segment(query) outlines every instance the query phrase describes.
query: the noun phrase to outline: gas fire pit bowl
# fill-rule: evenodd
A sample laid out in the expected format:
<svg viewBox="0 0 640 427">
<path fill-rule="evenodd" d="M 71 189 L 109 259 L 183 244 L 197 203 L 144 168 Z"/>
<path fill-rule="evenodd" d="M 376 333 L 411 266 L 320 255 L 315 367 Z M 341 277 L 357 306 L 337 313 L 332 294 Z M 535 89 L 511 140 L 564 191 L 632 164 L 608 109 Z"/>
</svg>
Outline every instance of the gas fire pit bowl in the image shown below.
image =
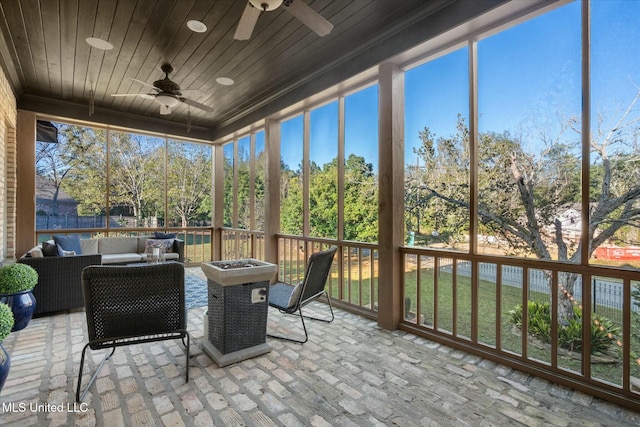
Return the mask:
<svg viewBox="0 0 640 427">
<path fill-rule="evenodd" d="M 226 286 L 266 281 L 270 281 L 274 276 L 277 271 L 277 265 L 249 258 L 250 259 L 244 259 L 225 261 L 217 261 L 205 262 L 201 264 L 201 268 L 208 279 L 221 285 Z"/>
</svg>

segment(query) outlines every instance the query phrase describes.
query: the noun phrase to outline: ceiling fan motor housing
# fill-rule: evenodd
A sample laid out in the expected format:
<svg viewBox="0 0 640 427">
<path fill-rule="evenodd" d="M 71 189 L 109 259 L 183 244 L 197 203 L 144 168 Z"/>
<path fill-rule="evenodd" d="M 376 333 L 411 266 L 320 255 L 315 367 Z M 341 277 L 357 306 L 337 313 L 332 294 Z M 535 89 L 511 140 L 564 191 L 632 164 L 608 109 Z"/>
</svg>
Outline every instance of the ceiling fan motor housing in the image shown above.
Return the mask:
<svg viewBox="0 0 640 427">
<path fill-rule="evenodd" d="M 161 68 L 164 73 L 165 73 L 165 77 L 162 79 L 154 81 L 153 85 L 157 88 L 163 93 L 168 95 L 181 96 L 180 87 L 178 84 L 169 79 L 169 75 L 173 70 L 172 66 L 168 64 L 163 64 Z"/>
</svg>

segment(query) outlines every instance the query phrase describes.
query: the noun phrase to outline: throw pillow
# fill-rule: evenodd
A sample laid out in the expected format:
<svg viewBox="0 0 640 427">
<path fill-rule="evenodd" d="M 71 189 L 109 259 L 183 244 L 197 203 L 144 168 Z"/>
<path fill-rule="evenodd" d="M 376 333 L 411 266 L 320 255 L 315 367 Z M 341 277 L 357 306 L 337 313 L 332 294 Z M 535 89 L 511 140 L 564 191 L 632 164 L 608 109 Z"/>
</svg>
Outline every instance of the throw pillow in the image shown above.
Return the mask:
<svg viewBox="0 0 640 427">
<path fill-rule="evenodd" d="M 174 239 L 147 239 L 145 245 L 145 251 L 149 253 L 149 248 L 158 245 L 164 247 L 165 251 L 165 253 L 172 253 L 173 251 L 173 247 Z"/>
<path fill-rule="evenodd" d="M 29 251 L 23 256 L 26 258 L 36 258 L 43 257 L 44 255 L 42 251 L 42 247 L 40 246 L 36 246 Z"/>
<path fill-rule="evenodd" d="M 53 237 L 56 244 L 60 245 L 65 251 L 73 251 L 78 255 L 82 254 L 81 244 L 80 243 L 80 239 L 78 235 L 54 235 Z"/>
<path fill-rule="evenodd" d="M 61 257 L 70 256 L 74 256 L 77 254 L 73 251 L 67 251 L 63 249 L 60 245 L 55 245 L 57 249 L 57 255 Z"/>
<path fill-rule="evenodd" d="M 177 237 L 176 233 L 169 233 L 157 232 L 158 231 L 154 232 L 154 238 L 157 239 L 174 239 Z"/>
<path fill-rule="evenodd" d="M 304 282 L 302 281 L 295 285 L 295 286 L 290 296 L 288 303 L 288 308 L 290 308 L 296 305 L 301 294 Z"/>
<path fill-rule="evenodd" d="M 50 243 L 46 241 L 42 243 L 42 252 L 45 257 L 54 256 L 59 256 L 58 247 L 58 245 Z"/>
</svg>

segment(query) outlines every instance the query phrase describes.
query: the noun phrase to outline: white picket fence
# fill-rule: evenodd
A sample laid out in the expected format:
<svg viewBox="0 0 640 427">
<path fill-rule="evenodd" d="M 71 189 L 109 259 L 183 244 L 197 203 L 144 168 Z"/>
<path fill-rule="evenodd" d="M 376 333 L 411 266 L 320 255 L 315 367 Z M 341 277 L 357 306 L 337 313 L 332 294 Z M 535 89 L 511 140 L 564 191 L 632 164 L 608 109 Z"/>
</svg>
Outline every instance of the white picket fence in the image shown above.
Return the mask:
<svg viewBox="0 0 640 427">
<path fill-rule="evenodd" d="M 615 322 L 622 323 L 623 295 L 623 282 L 614 278 L 598 278 L 592 279 L 592 305 L 594 312 L 605 315 Z M 545 272 L 541 270 L 529 269 L 529 292 L 537 292 L 545 294 L 549 294 L 548 278 Z M 511 287 L 522 288 L 522 268 L 515 266 L 502 266 L 502 285 Z M 479 279 L 495 283 L 497 276 L 496 272 L 497 264 L 481 263 L 479 267 Z M 471 262 L 458 262 L 457 267 L 457 274 L 462 276 L 471 277 Z M 582 278 L 578 277 L 574 287 L 574 298 L 578 301 L 582 301 Z M 451 272 L 451 264 L 440 263 L 440 270 Z M 632 310 L 640 313 L 640 308 L 632 303 Z"/>
</svg>

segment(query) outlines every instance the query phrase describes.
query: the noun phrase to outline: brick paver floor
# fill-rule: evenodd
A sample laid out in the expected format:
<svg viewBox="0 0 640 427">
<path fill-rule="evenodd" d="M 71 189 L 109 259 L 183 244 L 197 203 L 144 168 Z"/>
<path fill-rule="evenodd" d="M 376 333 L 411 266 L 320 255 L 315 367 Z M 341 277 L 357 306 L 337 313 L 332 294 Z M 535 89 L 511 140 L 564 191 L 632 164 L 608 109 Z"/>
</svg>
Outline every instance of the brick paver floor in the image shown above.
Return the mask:
<svg viewBox="0 0 640 427">
<path fill-rule="evenodd" d="M 192 335 L 190 382 L 184 383 L 185 352 L 179 340 L 120 347 L 105 366 L 82 404 L 74 404 L 79 359 L 86 337 L 85 319 L 82 311 L 33 319 L 26 329 L 11 334 L 4 344 L 12 359 L 11 372 L 0 397 L 0 425 L 7 426 L 303 426 L 599 426 L 640 426 L 640 414 L 488 361 L 403 332 L 381 330 L 374 322 L 337 309 L 335 323 L 307 322 L 311 340 L 304 345 L 269 339 L 272 352 L 221 369 L 203 352 L 202 307 L 189 311 L 189 329 Z M 271 313 L 269 328 L 295 328 L 295 319 Z M 92 352 L 84 369 L 93 372 L 105 352 Z M 311 309 L 320 311 L 326 308 L 318 303 Z"/>
</svg>

